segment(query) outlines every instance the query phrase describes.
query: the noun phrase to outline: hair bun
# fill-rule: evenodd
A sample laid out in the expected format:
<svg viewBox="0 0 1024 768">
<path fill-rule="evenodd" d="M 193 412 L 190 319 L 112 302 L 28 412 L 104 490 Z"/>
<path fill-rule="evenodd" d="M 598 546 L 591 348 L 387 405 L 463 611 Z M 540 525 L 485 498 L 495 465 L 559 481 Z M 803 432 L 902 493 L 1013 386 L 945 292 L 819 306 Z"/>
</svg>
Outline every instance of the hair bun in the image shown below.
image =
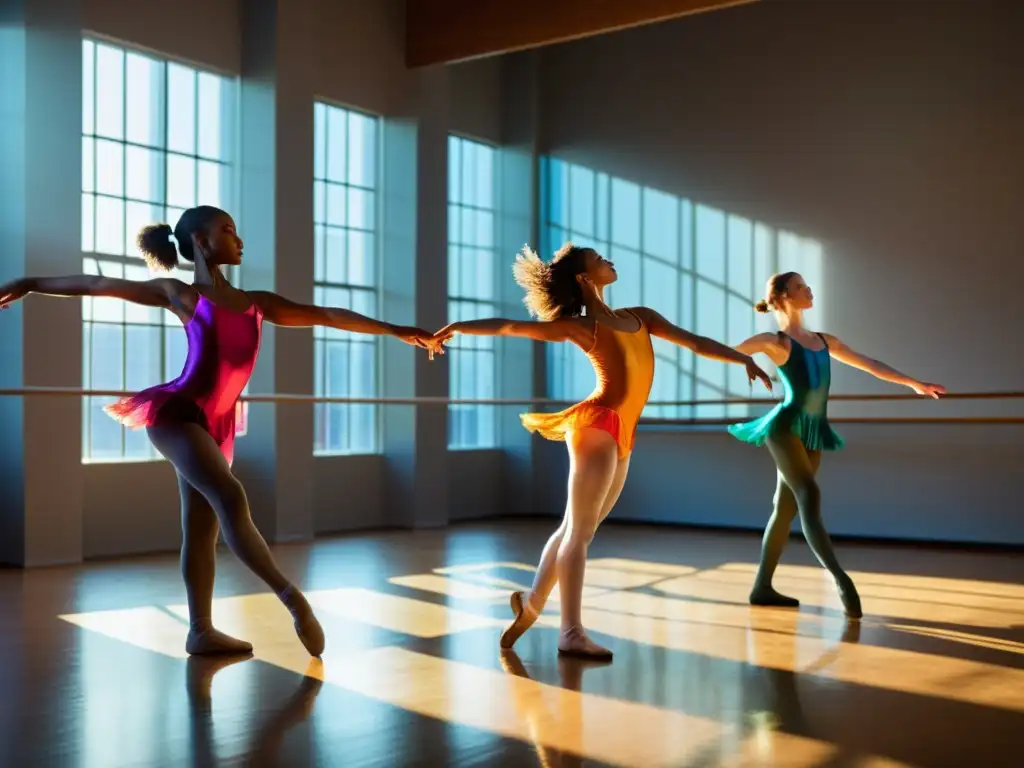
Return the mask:
<svg viewBox="0 0 1024 768">
<path fill-rule="evenodd" d="M 754 308 L 757 312 L 761 313 L 765 313 L 769 312 L 770 307 L 767 301 L 762 299 L 754 304 Z"/>
<path fill-rule="evenodd" d="M 166 223 L 148 225 L 141 230 L 137 237 L 137 246 L 151 269 L 162 271 L 171 271 L 177 264 L 177 252 L 175 244 L 171 239 L 173 232 L 172 228 Z"/>
</svg>

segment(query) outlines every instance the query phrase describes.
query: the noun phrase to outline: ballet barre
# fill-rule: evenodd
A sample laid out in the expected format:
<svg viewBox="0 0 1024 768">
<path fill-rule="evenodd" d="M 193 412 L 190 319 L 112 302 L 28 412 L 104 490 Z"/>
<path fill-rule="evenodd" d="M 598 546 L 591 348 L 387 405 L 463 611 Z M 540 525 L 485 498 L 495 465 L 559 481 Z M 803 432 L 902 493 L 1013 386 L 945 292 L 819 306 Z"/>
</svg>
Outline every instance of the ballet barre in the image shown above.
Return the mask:
<svg viewBox="0 0 1024 768">
<path fill-rule="evenodd" d="M 320 404 L 447 406 L 457 405 L 490 406 L 571 406 L 579 400 L 539 398 L 454 398 L 435 396 L 397 397 L 360 397 L 278 393 L 274 394 L 246 394 L 240 397 L 241 402 L 260 403 L 297 403 Z M 56 387 L 23 387 L 19 388 L 0 388 L 0 396 L 17 397 L 95 397 L 114 398 L 135 395 L 134 391 Z M 777 398 L 724 398 L 695 400 L 649 401 L 646 407 L 694 407 L 718 405 L 776 405 L 781 401 Z M 915 394 L 834 394 L 829 397 L 830 402 L 923 401 L 922 397 Z M 944 396 L 940 400 L 1001 400 L 1024 399 L 1024 392 L 1006 391 L 989 392 L 951 393 Z M 829 419 L 838 423 L 874 423 L 875 420 L 856 418 L 852 422 L 846 416 Z M 690 423 L 685 419 L 670 419 L 676 423 Z M 710 423 L 715 420 L 700 420 L 700 424 Z M 949 417 L 961 423 L 963 417 Z M 723 419 L 722 424 L 733 423 Z M 649 422 L 661 419 L 645 419 Z M 888 416 L 882 419 L 889 422 Z"/>
</svg>

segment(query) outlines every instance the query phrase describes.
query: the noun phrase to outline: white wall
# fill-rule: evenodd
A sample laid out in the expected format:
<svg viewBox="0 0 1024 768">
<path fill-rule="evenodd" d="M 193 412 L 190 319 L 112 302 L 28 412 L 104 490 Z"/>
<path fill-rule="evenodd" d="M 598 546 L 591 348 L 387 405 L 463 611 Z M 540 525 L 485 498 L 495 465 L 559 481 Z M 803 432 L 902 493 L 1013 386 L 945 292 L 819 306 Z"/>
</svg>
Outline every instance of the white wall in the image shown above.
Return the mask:
<svg viewBox="0 0 1024 768">
<path fill-rule="evenodd" d="M 1024 357 L 1015 352 L 1022 323 L 1019 208 L 1024 192 L 1024 74 L 1024 8 L 1008 3 L 937 3 L 924 12 L 916 3 L 813 3 L 767 1 L 551 48 L 541 58 L 543 152 L 822 242 L 824 253 L 821 278 L 814 286 L 820 305 L 807 320 L 923 380 L 944 382 L 952 391 L 1019 390 L 1024 379 Z M 840 426 L 850 448 L 826 459 L 822 473 L 825 515 L 834 533 L 1024 544 L 1023 430 L 1018 426 L 966 427 Z M 775 475 L 768 455 L 716 433 L 641 433 L 632 472 L 617 513 L 621 518 L 761 527 L 770 510 Z M 1020 403 L 947 403 L 833 406 L 832 415 L 1020 415 Z M 543 445 L 536 461 L 545 465 L 545 509 L 558 510 L 564 501 L 564 448 Z M 896 391 L 858 372 L 836 369 L 833 391 L 855 393 Z"/>
</svg>

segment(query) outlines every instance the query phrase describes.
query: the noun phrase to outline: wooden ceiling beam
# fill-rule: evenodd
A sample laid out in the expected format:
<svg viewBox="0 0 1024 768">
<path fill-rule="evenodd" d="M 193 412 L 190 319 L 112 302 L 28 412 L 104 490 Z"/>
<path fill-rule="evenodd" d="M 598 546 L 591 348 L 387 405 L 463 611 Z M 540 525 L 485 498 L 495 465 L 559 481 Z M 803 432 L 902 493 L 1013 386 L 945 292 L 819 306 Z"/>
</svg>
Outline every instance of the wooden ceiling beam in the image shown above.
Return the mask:
<svg viewBox="0 0 1024 768">
<path fill-rule="evenodd" d="M 410 67 L 446 64 L 568 41 L 756 1 L 752 0 L 406 0 L 406 64 Z"/>
</svg>

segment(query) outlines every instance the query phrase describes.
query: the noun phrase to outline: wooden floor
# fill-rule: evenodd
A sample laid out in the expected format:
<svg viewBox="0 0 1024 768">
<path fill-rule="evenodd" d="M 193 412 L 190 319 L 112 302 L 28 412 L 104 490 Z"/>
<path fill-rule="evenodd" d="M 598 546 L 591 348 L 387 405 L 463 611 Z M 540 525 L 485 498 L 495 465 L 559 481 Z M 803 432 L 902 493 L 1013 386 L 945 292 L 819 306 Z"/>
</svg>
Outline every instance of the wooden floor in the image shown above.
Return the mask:
<svg viewBox="0 0 1024 768">
<path fill-rule="evenodd" d="M 508 589 L 530 583 L 534 562 L 553 523 L 517 522 L 347 537 L 277 549 L 281 563 L 307 590 L 324 624 L 329 643 L 321 663 L 305 656 L 283 608 L 225 551 L 220 560 L 215 617 L 221 628 L 254 642 L 254 658 L 227 663 L 185 658 L 183 593 L 175 557 L 122 560 L 75 568 L 0 572 L 0 765 L 89 767 L 206 765 L 439 766 L 874 766 L 1019 766 L 1024 720 L 1024 561 L 1021 555 L 841 544 L 840 556 L 860 586 L 866 615 L 861 624 L 844 621 L 832 589 L 800 540 L 793 540 L 775 585 L 804 601 L 800 612 L 749 607 L 745 601 L 758 548 L 757 536 L 612 525 L 602 529 L 591 550 L 585 620 L 595 637 L 617 653 L 613 664 L 597 667 L 559 660 L 556 653 L 557 600 L 510 656 L 499 654 L 498 637 L 508 618 Z"/>
</svg>

